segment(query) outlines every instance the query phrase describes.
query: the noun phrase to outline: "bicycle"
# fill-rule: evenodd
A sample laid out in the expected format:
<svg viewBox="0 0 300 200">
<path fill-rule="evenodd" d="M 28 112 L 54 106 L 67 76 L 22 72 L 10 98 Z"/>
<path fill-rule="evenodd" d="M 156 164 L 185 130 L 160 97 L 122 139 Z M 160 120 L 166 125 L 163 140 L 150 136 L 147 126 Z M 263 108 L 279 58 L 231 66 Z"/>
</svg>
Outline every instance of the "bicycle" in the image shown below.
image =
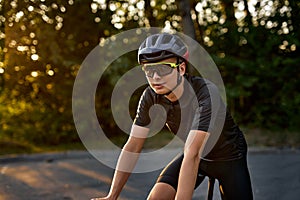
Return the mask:
<svg viewBox="0 0 300 200">
<path fill-rule="evenodd" d="M 215 182 L 215 178 L 209 177 L 208 178 L 208 185 L 207 196 L 207 200 L 213 200 L 213 195 Z M 202 180 L 207 176 L 200 174 L 197 175 L 200 176 L 201 181 Z"/>
<path fill-rule="evenodd" d="M 209 177 L 208 186 L 208 191 L 207 200 L 212 200 L 213 199 L 213 195 L 215 180 L 215 178 L 213 178 Z"/>
</svg>

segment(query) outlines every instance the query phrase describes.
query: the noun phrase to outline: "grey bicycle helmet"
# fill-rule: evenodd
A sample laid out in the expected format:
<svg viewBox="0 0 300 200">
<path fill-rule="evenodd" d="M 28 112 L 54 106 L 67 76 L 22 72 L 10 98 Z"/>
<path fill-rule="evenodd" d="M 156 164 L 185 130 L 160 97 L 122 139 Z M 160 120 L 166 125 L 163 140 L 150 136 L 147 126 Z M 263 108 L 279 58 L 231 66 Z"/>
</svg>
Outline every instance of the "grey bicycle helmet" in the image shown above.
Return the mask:
<svg viewBox="0 0 300 200">
<path fill-rule="evenodd" d="M 140 64 L 144 62 L 155 62 L 164 59 L 172 57 L 179 57 L 185 60 L 186 62 L 188 59 L 188 49 L 185 43 L 176 35 L 171 34 L 167 33 L 161 33 L 159 34 L 155 34 L 148 37 L 143 41 L 139 48 L 138 53 L 138 61 Z"/>
</svg>

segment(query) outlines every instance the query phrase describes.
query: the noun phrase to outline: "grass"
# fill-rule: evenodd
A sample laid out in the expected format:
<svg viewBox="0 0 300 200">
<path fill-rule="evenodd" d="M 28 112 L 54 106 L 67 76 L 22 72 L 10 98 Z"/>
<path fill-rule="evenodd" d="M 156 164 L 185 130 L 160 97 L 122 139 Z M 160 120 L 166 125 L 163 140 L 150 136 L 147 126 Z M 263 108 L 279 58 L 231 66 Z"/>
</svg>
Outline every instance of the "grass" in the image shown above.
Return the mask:
<svg viewBox="0 0 300 200">
<path fill-rule="evenodd" d="M 164 130 L 156 134 L 150 135 L 145 142 L 144 147 L 146 149 L 157 149 L 161 148 L 166 145 L 173 139 L 174 139 L 174 135 L 168 131 Z M 125 143 L 128 137 L 127 135 L 122 137 L 118 137 L 112 138 L 110 140 L 116 145 L 121 148 Z"/>
<path fill-rule="evenodd" d="M 25 153 L 29 153 L 33 152 L 34 147 L 33 149 L 32 145 L 27 144 L 18 142 L 16 141 L 3 140 L 1 141 L 0 142 L 1 149 L 0 150 L 0 155 L 11 154 Z"/>
<path fill-rule="evenodd" d="M 31 154 L 35 153 L 52 152 L 58 152 L 72 150 L 83 150 L 85 149 L 82 143 L 80 142 L 69 144 L 51 145 L 53 146 L 45 145 L 37 145 L 26 142 L 15 141 L 6 139 L 1 139 L 0 142 L 0 147 L 1 145 L 0 151 L 0 155 L 20 154 Z"/>
<path fill-rule="evenodd" d="M 255 129 L 244 128 L 243 131 L 245 135 L 248 145 L 254 147 L 252 146 L 265 147 L 271 147 L 286 148 L 284 147 L 291 148 L 300 148 L 300 132 L 282 131 L 274 131 L 259 129 L 255 128 Z"/>
<path fill-rule="evenodd" d="M 263 147 L 296 148 L 300 148 L 300 132 L 278 131 L 271 131 L 267 130 L 257 129 L 242 128 L 246 138 L 247 142 L 250 147 Z M 54 145 L 50 146 L 44 145 L 35 145 L 30 143 L 17 141 L 13 140 L 3 139 L 3 137 L 0 141 L 0 155 L 15 154 L 27 154 L 47 152 L 57 152 L 75 150 L 85 150 L 84 146 L 81 142 L 73 143 L 63 143 L 59 145 Z M 167 131 L 163 131 L 147 139 L 144 148 L 149 149 L 159 149 L 163 147 L 169 143 L 174 138 L 173 134 L 172 134 Z M 121 148 L 126 141 L 127 135 L 123 137 L 112 138 L 111 141 Z"/>
</svg>

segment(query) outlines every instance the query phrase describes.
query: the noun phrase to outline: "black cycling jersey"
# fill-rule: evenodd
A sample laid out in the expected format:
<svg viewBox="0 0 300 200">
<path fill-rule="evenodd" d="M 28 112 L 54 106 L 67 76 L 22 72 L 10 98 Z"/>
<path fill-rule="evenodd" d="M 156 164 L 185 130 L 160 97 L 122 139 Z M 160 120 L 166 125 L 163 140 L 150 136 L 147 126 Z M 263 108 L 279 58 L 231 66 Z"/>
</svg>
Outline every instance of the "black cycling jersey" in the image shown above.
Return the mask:
<svg viewBox="0 0 300 200">
<path fill-rule="evenodd" d="M 208 140 L 206 146 L 211 146 L 207 144 L 212 146 L 205 155 L 205 159 L 214 160 L 232 160 L 241 158 L 247 151 L 247 146 L 243 134 L 235 123 L 222 100 L 217 88 L 213 83 L 200 77 L 185 75 L 184 88 L 183 94 L 178 101 L 174 102 L 169 101 L 164 95 L 158 95 L 148 86 L 141 97 L 134 122 L 137 125 L 152 128 L 154 117 L 163 119 L 170 130 L 184 141 L 185 141 L 190 130 L 199 130 L 209 132 L 212 139 L 212 141 Z M 165 111 L 151 117 L 151 107 L 157 104 L 162 106 L 158 108 L 164 108 Z"/>
</svg>

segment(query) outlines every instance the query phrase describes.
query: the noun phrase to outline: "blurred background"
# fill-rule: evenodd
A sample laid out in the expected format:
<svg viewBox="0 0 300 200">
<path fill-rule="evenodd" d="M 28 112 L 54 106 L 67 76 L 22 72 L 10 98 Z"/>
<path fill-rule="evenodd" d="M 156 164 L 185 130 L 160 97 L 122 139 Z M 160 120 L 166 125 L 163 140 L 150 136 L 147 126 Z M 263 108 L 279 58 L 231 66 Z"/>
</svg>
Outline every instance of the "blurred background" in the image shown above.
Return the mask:
<svg viewBox="0 0 300 200">
<path fill-rule="evenodd" d="M 158 27 L 183 33 L 197 40 L 212 57 L 221 73 L 225 85 L 228 105 L 235 119 L 243 129 L 250 145 L 255 146 L 300 147 L 300 25 L 300 2 L 295 0 L 184 0 L 180 1 L 140 0 L 119 1 L 93 0 L 0 0 L 0 147 L 0 154 L 19 153 L 27 153 L 73 149 L 83 149 L 75 128 L 72 115 L 72 92 L 74 80 L 82 62 L 91 50 L 111 36 L 126 30 L 141 27 Z M 124 73 L 137 64 L 136 51 L 123 56 L 111 65 L 98 84 L 104 85 L 96 95 L 96 110 L 102 113 L 98 120 L 108 136 L 117 142 L 122 143 L 127 135 L 118 129 L 112 117 L 110 106 L 110 97 L 115 83 Z M 137 91 L 133 97 L 130 112 L 134 115 L 138 99 L 141 91 Z"/>
</svg>

